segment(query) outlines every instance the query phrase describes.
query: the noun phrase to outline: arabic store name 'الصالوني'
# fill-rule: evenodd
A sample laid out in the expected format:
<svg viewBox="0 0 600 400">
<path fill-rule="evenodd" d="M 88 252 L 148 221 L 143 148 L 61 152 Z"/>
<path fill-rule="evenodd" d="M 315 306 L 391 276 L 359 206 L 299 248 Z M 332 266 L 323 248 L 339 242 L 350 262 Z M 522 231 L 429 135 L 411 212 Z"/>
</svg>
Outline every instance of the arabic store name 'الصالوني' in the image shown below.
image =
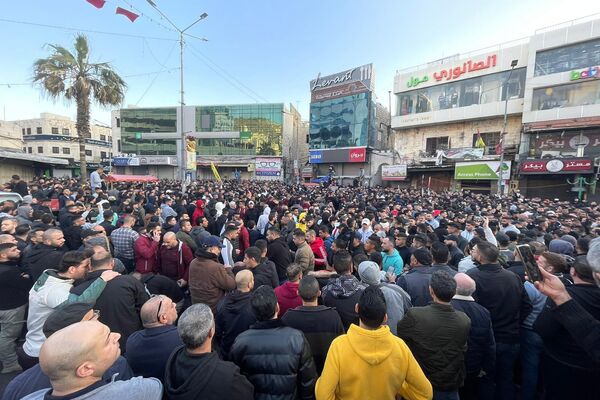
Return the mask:
<svg viewBox="0 0 600 400">
<path fill-rule="evenodd" d="M 462 66 L 458 66 L 451 68 L 442 70 L 433 74 L 433 78 L 437 81 L 440 81 L 444 79 L 449 80 L 459 78 L 462 74 L 479 71 L 484 69 L 496 67 L 497 63 L 497 55 L 495 54 L 486 57 L 488 58 L 484 61 L 473 62 L 472 60 L 465 61 Z M 427 75 L 422 78 L 411 77 L 407 83 L 407 87 L 415 87 L 422 83 L 426 83 L 429 79 Z"/>
</svg>

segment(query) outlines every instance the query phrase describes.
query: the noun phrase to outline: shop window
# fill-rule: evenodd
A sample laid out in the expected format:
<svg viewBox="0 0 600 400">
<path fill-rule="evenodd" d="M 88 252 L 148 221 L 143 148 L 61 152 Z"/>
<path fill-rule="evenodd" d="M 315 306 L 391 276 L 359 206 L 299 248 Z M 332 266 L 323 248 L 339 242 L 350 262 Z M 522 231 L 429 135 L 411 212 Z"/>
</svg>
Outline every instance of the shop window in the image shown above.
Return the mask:
<svg viewBox="0 0 600 400">
<path fill-rule="evenodd" d="M 59 134 L 59 130 L 58 127 L 52 127 L 51 129 L 51 133 L 53 134 L 57 134 L 55 135 Z"/>
<path fill-rule="evenodd" d="M 600 81 L 595 80 L 585 82 L 535 89 L 533 90 L 532 111 L 558 108 L 571 107 L 598 104 L 600 104 Z"/>
<path fill-rule="evenodd" d="M 426 139 L 426 156 L 434 156 L 437 154 L 437 150 L 445 150 L 449 149 L 449 136 L 443 137 L 435 137 Z"/>
</svg>

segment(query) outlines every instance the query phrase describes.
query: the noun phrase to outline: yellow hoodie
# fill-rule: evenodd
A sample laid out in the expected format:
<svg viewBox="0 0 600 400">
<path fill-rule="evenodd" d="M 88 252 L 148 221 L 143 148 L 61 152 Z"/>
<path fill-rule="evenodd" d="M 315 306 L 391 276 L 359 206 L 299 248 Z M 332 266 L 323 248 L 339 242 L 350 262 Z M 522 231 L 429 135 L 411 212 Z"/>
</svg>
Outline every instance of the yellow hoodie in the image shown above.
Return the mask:
<svg viewBox="0 0 600 400">
<path fill-rule="evenodd" d="M 432 387 L 405 342 L 391 333 L 388 326 L 383 326 L 376 330 L 366 330 L 352 323 L 347 334 L 337 337 L 332 343 L 328 352 L 322 375 L 316 383 L 316 400 L 348 400 L 353 399 L 394 400 L 398 394 L 405 399 L 415 400 L 431 399 L 433 395 Z"/>
</svg>

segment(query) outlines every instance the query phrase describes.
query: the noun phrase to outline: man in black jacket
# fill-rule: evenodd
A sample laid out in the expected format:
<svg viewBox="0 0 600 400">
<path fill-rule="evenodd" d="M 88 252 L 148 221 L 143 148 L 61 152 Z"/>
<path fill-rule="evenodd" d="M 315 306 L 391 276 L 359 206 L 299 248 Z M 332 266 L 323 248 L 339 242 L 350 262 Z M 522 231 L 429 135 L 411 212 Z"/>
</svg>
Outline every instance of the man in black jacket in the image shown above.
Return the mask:
<svg viewBox="0 0 600 400">
<path fill-rule="evenodd" d="M 479 265 L 475 268 L 470 269 L 467 273 L 476 283 L 476 290 L 473 295 L 474 299 L 490 312 L 496 344 L 496 374 L 495 378 L 496 386 L 496 398 L 511 400 L 515 398 L 515 388 L 513 380 L 513 368 L 519 355 L 520 325 L 532 310 L 532 305 L 520 279 L 517 275 L 504 269 L 498 264 L 499 252 L 497 247 L 488 242 L 480 242 L 474 248 L 471 255 Z"/>
<path fill-rule="evenodd" d="M 58 269 L 61 260 L 65 250 L 63 246 L 65 241 L 63 232 L 59 229 L 49 229 L 44 232 L 43 239 L 43 243 L 34 245 L 24 256 L 21 261 L 23 270 L 28 273 L 34 282 L 40 277 L 44 270 L 49 269 Z"/>
<path fill-rule="evenodd" d="M 428 306 L 410 308 L 397 326 L 398 336 L 406 342 L 433 387 L 434 398 L 447 399 L 458 399 L 458 389 L 462 386 L 465 375 L 464 353 L 467 349 L 467 340 L 471 323 L 467 315 L 459 311 L 455 311 L 450 302 L 456 291 L 456 283 L 452 277 L 444 271 L 437 271 L 432 274 L 429 289 L 434 302 Z"/>
<path fill-rule="evenodd" d="M 410 295 L 411 299 L 412 305 L 416 307 L 425 306 L 429 304 L 432 299 L 429 292 L 429 284 L 432 272 L 430 268 L 433 260 L 430 251 L 424 247 L 415 249 L 411 257 L 410 269 L 405 273 L 398 277 L 396 283 Z"/>
<path fill-rule="evenodd" d="M 28 300 L 28 295 L 33 283 L 28 276 L 24 275 L 18 263 L 20 252 L 14 243 L 2 243 L 0 246 L 0 321 L 1 325 L 0 334 L 0 362 L 2 362 L 2 374 L 20 371 L 22 370 L 17 361 L 16 348 L 16 341 L 21 333 L 24 321 Z"/>
<path fill-rule="evenodd" d="M 461 400 L 491 400 L 494 396 L 493 381 L 495 366 L 496 349 L 489 310 L 477 303 L 472 296 L 476 289 L 475 281 L 464 273 L 458 273 L 454 277 L 457 284 L 456 291 L 451 303 L 455 310 L 464 312 L 471 319 L 471 327 L 469 333 L 467 352 L 465 356 L 466 374 L 464 385 L 459 391 Z"/>
<path fill-rule="evenodd" d="M 447 263 L 452 268 L 457 271 L 458 269 L 458 264 L 464 257 L 464 253 L 459 249 L 458 245 L 459 237 L 455 235 L 447 235 L 444 239 L 445 244 L 449 247 L 450 258 Z"/>
<path fill-rule="evenodd" d="M 267 285 L 274 289 L 275 287 L 279 286 L 279 280 L 276 268 L 273 262 L 267 259 L 263 260 L 261 251 L 258 247 L 252 246 L 246 249 L 243 262 L 252 273 L 254 276 L 255 287 L 259 287 L 263 285 Z"/>
<path fill-rule="evenodd" d="M 290 250 L 287 243 L 280 235 L 280 231 L 275 227 L 271 227 L 267 232 L 266 236 L 269 243 L 267 250 L 267 257 L 275 264 L 280 284 L 287 279 L 287 268 L 292 261 Z"/>
<path fill-rule="evenodd" d="M 212 352 L 212 342 L 215 331 L 214 318 L 210 308 L 204 304 L 195 304 L 190 307 L 180 316 L 177 328 L 184 345 L 173 352 L 166 366 L 164 386 L 166 398 L 170 400 L 194 400 L 198 399 L 211 400 L 229 399 L 234 400 L 253 400 L 253 388 L 245 376 L 241 375 L 239 369 L 235 364 L 220 360 L 216 352 Z"/>
<path fill-rule="evenodd" d="M 284 325 L 278 318 L 279 306 L 273 289 L 267 286 L 262 286 L 254 291 L 251 301 L 252 309 L 257 318 L 258 322 L 249 329 L 238 336 L 231 349 L 230 356 L 231 360 L 239 366 L 242 372 L 255 387 L 255 400 L 271 399 L 273 393 L 277 393 L 277 399 L 288 400 L 300 399 L 307 400 L 315 398 L 314 389 L 317 376 L 309 345 L 302 332 Z"/>
<path fill-rule="evenodd" d="M 239 334 L 250 328 L 250 326 L 256 322 L 256 318 L 252 311 L 250 302 L 251 298 L 251 292 L 254 287 L 254 278 L 252 272 L 248 270 L 241 270 L 235 276 L 236 286 L 236 290 L 226 295 L 218 304 L 215 319 L 215 337 L 214 341 L 218 351 L 223 359 L 228 359 L 230 348 Z"/>
<path fill-rule="evenodd" d="M 282 322 L 286 325 L 299 330 L 303 332 L 309 344 L 318 374 L 321 374 L 331 342 L 338 336 L 344 333 L 343 323 L 335 309 L 318 304 L 318 299 L 321 293 L 317 279 L 313 276 L 307 276 L 302 278 L 298 286 L 298 292 L 302 300 L 302 306 L 287 311 L 282 318 Z"/>
<path fill-rule="evenodd" d="M 112 332 L 116 332 L 122 334 L 119 340 L 122 353 L 125 353 L 127 338 L 136 331 L 142 329 L 142 325 L 140 317 L 140 310 L 142 306 L 149 298 L 141 282 L 130 275 L 121 275 L 108 282 L 100 297 L 96 301 L 95 308 L 100 310 L 100 321 L 109 327 Z M 71 293 L 79 295 L 105 271 L 113 269 L 113 260 L 109 252 L 98 252 L 92 256 L 91 265 L 92 271 L 87 274 L 83 281 L 79 282 L 71 289 Z"/>
</svg>

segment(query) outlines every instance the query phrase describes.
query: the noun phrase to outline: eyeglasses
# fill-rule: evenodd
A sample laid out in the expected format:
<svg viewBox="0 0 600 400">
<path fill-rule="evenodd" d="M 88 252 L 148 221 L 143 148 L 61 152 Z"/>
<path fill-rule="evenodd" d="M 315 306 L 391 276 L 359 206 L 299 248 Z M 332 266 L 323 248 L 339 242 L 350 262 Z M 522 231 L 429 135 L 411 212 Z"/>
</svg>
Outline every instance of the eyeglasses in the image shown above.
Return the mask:
<svg viewBox="0 0 600 400">
<path fill-rule="evenodd" d="M 159 323 L 160 321 L 160 313 L 165 296 L 163 295 L 153 295 L 152 298 L 156 297 L 160 298 L 160 301 L 159 306 L 157 310 L 156 319 Z"/>
</svg>

